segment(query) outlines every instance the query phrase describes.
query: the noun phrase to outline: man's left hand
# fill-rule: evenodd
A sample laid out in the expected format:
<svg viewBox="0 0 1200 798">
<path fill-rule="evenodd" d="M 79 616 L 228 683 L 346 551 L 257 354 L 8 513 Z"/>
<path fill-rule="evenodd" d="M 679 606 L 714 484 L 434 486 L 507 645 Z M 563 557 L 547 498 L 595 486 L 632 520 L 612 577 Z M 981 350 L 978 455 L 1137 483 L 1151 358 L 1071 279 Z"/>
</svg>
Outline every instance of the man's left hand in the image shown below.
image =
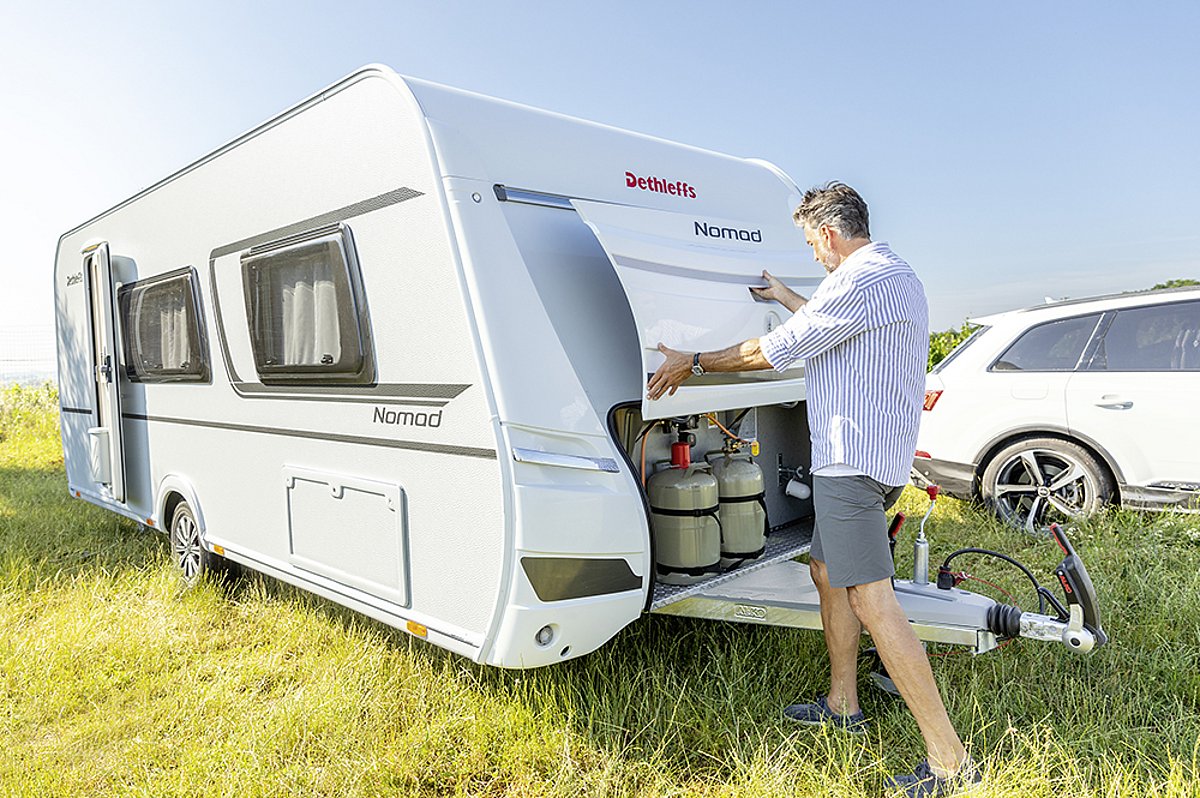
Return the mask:
<svg viewBox="0 0 1200 798">
<path fill-rule="evenodd" d="M 665 360 L 648 382 L 648 395 L 651 400 L 655 400 L 666 394 L 673 395 L 679 386 L 692 375 L 692 366 L 693 354 L 689 354 L 670 349 L 660 342 L 657 349 L 665 355 Z"/>
</svg>

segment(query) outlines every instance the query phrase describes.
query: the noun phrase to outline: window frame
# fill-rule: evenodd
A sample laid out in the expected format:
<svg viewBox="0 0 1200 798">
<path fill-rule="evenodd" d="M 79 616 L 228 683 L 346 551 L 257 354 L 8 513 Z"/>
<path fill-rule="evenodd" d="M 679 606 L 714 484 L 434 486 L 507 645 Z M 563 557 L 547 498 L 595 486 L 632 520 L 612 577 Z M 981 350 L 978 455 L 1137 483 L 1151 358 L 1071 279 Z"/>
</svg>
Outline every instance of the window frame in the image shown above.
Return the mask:
<svg viewBox="0 0 1200 798">
<path fill-rule="evenodd" d="M 259 380 L 264 384 L 290 386 L 337 384 L 346 385 L 373 385 L 375 380 L 375 361 L 369 315 L 361 278 L 361 270 L 352 233 L 348 225 L 338 222 L 252 247 L 240 253 L 239 259 L 244 306 L 251 357 Z M 347 341 L 338 333 L 341 347 L 353 346 L 358 350 L 357 368 L 351 371 L 342 370 L 334 371 L 322 364 L 304 365 L 272 365 L 265 362 L 267 353 L 260 350 L 264 338 L 257 329 L 255 293 L 251 272 L 255 264 L 291 251 L 296 251 L 334 243 L 341 257 L 346 293 L 337 292 L 339 318 L 349 318 L 353 333 Z"/>
<path fill-rule="evenodd" d="M 1107 311 L 1094 310 L 1087 312 L 1048 320 L 1030 326 L 1020 330 L 991 362 L 986 369 L 986 373 L 1007 374 L 1029 374 L 1033 373 L 1052 374 L 1073 373 L 1081 370 L 1094 354 L 1099 332 L 1104 324 L 1107 316 Z M 1005 355 L 1020 341 L 1035 330 L 1054 324 L 1086 318 L 1095 315 L 1096 321 L 1083 346 L 1073 367 L 1065 368 L 1011 369 L 997 368 L 997 364 L 1003 360 Z"/>
<path fill-rule="evenodd" d="M 211 383 L 212 371 L 202 303 L 199 296 L 199 275 L 194 266 L 190 265 L 151 277 L 120 285 L 117 292 L 117 303 L 122 343 L 122 353 L 125 375 L 130 382 L 144 384 L 189 383 Z M 141 366 L 140 345 L 133 304 L 134 295 L 141 297 L 145 291 L 176 280 L 182 280 L 187 289 L 188 302 L 183 306 L 188 309 L 189 331 L 196 342 L 195 350 L 199 361 L 197 370 L 186 370 L 167 369 L 147 371 Z"/>
<path fill-rule="evenodd" d="M 1122 312 L 1158 309 L 1178 305 L 1193 304 L 1200 308 L 1200 299 L 1191 298 L 1169 302 L 1157 302 L 1152 304 L 1136 305 L 1112 309 L 1106 312 L 1104 321 L 1086 353 L 1087 357 L 1077 370 L 1099 374 L 1141 374 L 1192 373 L 1200 371 L 1200 367 L 1175 369 L 1150 368 L 1136 369 L 1121 369 L 1099 368 L 1095 366 L 1100 349 L 1118 316 Z"/>
</svg>

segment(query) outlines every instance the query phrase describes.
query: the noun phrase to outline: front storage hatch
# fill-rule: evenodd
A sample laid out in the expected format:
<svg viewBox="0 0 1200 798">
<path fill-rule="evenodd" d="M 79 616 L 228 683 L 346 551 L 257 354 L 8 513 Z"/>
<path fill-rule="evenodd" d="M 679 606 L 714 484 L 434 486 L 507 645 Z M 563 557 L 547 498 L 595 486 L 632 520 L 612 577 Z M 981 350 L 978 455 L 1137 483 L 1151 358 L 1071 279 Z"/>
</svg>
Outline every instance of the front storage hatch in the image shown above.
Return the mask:
<svg viewBox="0 0 1200 798">
<path fill-rule="evenodd" d="M 626 293 L 637 328 L 643 370 L 642 417 L 650 420 L 714 411 L 798 401 L 805 398 L 803 363 L 798 363 L 781 374 L 771 370 L 741 373 L 717 373 L 691 378 L 672 395 L 652 401 L 646 395 L 645 382 L 664 361 L 657 344 L 686 352 L 718 350 L 771 331 L 791 314 L 781 304 L 757 300 L 748 287 L 765 285 L 761 275 L 765 269 L 800 293 L 808 297 L 824 275 L 807 250 L 802 233 L 783 212 L 780 219 L 747 221 L 715 218 L 573 199 L 573 206 L 599 239 Z"/>
</svg>

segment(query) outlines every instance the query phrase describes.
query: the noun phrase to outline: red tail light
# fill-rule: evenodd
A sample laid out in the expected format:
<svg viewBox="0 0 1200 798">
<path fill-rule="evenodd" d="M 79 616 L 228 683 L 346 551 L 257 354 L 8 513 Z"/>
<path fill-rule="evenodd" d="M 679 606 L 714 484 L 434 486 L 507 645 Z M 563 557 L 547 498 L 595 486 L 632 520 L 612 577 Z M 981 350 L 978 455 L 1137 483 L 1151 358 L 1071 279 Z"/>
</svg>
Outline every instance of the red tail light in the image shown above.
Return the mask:
<svg viewBox="0 0 1200 798">
<path fill-rule="evenodd" d="M 923 408 L 926 412 L 932 410 L 943 392 L 942 390 L 926 390 L 924 398 L 924 404 Z"/>
</svg>

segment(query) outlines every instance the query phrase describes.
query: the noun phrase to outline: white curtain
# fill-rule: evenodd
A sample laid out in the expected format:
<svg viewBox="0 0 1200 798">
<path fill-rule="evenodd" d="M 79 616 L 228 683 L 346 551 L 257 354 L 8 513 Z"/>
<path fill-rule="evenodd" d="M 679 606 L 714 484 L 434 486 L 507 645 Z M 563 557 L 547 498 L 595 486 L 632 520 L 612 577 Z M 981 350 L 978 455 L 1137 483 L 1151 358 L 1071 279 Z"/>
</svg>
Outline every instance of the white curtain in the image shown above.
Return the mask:
<svg viewBox="0 0 1200 798">
<path fill-rule="evenodd" d="M 282 297 L 280 331 L 283 339 L 275 351 L 282 354 L 282 365 L 313 365 L 337 363 L 341 360 L 338 306 L 333 274 L 334 265 L 322 258 L 304 258 L 278 267 L 276 276 Z"/>
<path fill-rule="evenodd" d="M 181 369 L 189 359 L 190 343 L 185 304 L 186 298 L 182 292 L 177 292 L 177 301 L 169 304 L 165 303 L 159 308 L 162 369 Z"/>
</svg>

